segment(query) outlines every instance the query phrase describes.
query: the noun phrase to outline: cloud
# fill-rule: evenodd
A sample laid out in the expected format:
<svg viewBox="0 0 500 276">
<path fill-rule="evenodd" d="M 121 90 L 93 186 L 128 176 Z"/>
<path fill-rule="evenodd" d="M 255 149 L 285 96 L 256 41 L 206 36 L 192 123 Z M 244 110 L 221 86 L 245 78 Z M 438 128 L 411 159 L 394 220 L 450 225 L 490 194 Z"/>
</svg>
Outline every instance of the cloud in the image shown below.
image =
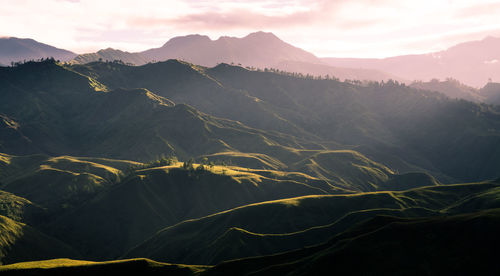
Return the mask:
<svg viewBox="0 0 500 276">
<path fill-rule="evenodd" d="M 285 41 L 321 56 L 374 56 L 379 57 L 398 54 L 422 52 L 446 48 L 457 42 L 472 39 L 480 39 L 480 35 L 498 35 L 500 0 L 440 0 L 291 0 L 124 0 L 46 0 L 42 1 L 22 0 L 0 0 L 3 5 L 0 11 L 0 35 L 33 38 L 42 42 L 79 52 L 87 52 L 109 47 L 130 51 L 138 51 L 161 45 L 174 36 L 199 33 L 211 36 L 241 36 L 260 30 L 273 32 Z"/>
<path fill-rule="evenodd" d="M 490 2 L 486 3 L 475 3 L 471 5 L 459 9 L 455 12 L 455 16 L 458 18 L 466 18 L 481 16 L 492 16 L 498 19 L 498 15 L 500 11 L 500 2 Z"/>
<path fill-rule="evenodd" d="M 200 12 L 193 12 L 172 17 L 136 17 L 129 20 L 129 24 L 135 26 L 139 25 L 149 27 L 170 25 L 172 24 L 178 27 L 190 29 L 194 28 L 223 30 L 240 28 L 253 29 L 278 28 L 309 24 L 319 21 L 324 18 L 325 13 L 330 12 L 333 1 L 286 1 L 282 0 L 266 1 L 229 1 L 221 0 L 216 2 L 220 5 L 214 5 L 213 1 L 193 1 L 192 6 L 196 7 L 196 10 L 203 10 Z"/>
<path fill-rule="evenodd" d="M 230 13 L 220 12 L 210 12 L 191 14 L 181 16 L 174 18 L 145 18 L 143 17 L 131 19 L 128 23 L 135 26 L 140 25 L 146 27 L 172 25 L 170 24 L 183 28 L 192 29 L 194 28 L 223 30 L 239 28 L 258 29 L 277 28 L 288 27 L 298 25 L 309 24 L 316 19 L 309 12 L 300 12 L 287 15 L 275 16 L 266 15 L 244 10 L 235 10 Z"/>
</svg>

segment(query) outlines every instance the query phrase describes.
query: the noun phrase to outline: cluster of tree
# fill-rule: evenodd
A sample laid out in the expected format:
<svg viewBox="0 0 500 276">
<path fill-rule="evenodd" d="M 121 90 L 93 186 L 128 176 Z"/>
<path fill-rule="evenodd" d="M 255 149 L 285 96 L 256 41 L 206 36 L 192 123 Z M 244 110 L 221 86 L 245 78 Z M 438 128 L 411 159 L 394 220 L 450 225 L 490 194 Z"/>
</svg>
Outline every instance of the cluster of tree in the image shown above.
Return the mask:
<svg viewBox="0 0 500 276">
<path fill-rule="evenodd" d="M 106 59 L 107 60 L 103 60 L 103 58 L 99 58 L 98 61 L 99 62 L 110 63 L 114 64 L 118 64 L 130 66 L 135 66 L 134 64 L 129 62 L 125 62 L 120 59 L 116 59 L 111 61 Z"/>
<path fill-rule="evenodd" d="M 159 167 L 172 165 L 178 162 L 178 160 L 176 156 L 165 156 L 163 153 L 162 155 L 154 160 L 138 165 L 135 165 L 129 166 L 125 172 L 125 175 L 128 175 L 138 170 L 156 167 Z"/>
<path fill-rule="evenodd" d="M 18 66 L 30 63 L 40 62 L 55 63 L 60 63 L 60 60 L 55 60 L 55 58 L 53 57 L 49 57 L 47 58 L 34 59 L 19 61 L 16 62 L 12 61 L 10 62 L 11 67 L 18 67 Z"/>
<path fill-rule="evenodd" d="M 295 72 L 291 72 L 278 69 L 274 68 L 267 68 L 267 67 L 263 69 L 252 67 L 248 67 L 247 65 L 246 69 L 253 71 L 262 72 L 269 72 L 291 77 L 298 78 L 316 80 L 330 80 L 339 81 L 339 79 L 335 77 L 328 74 L 324 76 L 318 75 L 306 74 Z"/>
</svg>

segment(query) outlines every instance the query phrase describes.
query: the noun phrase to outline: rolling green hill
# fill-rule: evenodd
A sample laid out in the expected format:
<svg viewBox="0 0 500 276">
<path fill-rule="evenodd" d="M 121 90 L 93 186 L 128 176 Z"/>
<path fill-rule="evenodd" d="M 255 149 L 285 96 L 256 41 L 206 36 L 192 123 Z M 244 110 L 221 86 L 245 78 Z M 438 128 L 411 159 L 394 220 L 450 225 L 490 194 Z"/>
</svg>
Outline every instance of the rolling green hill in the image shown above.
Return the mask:
<svg viewBox="0 0 500 276">
<path fill-rule="evenodd" d="M 168 61 L 136 67 L 110 63 L 93 63 L 85 65 L 72 66 L 71 69 L 92 77 L 111 88 L 124 87 L 144 87 L 178 103 L 186 103 L 206 113 L 239 121 L 249 126 L 271 133 L 276 131 L 294 136 L 306 149 L 353 149 L 360 150 L 374 160 L 385 164 L 400 172 L 424 171 L 433 175 L 443 182 L 476 181 L 498 177 L 499 154 L 489 149 L 499 143 L 499 112 L 497 108 L 485 105 L 450 99 L 439 93 L 414 89 L 391 81 L 386 83 L 339 82 L 335 80 L 318 80 L 268 72 L 252 71 L 239 67 L 222 64 L 212 68 L 205 68 L 176 61 Z M 267 152 L 261 152 L 277 159 L 287 165 L 296 161 Z M 471 158 L 477 158 L 480 162 L 467 162 Z"/>
<path fill-rule="evenodd" d="M 151 275 L 166 274 L 174 276 L 188 276 L 195 275 L 207 268 L 203 266 L 183 265 L 161 263 L 146 259 L 133 259 L 122 261 L 95 262 L 67 259 L 55 259 L 42 261 L 18 263 L 4 266 L 0 266 L 0 272 L 4 275 L 77 275 L 102 274 L 107 274 L 126 273 L 134 275 Z"/>
<path fill-rule="evenodd" d="M 117 62 L 96 62 L 83 65 L 63 65 L 51 60 L 0 68 L 0 177 L 1 259 L 5 263 L 52 258 L 75 258 L 98 261 L 135 257 L 175 263 L 220 265 L 213 267 L 193 267 L 170 265 L 142 259 L 101 264 L 62 260 L 13 266 L 11 273 L 23 273 L 22 267 L 30 268 L 30 273 L 108 271 L 130 268 L 152 272 L 157 270 L 193 274 L 234 274 L 235 267 L 241 267 L 241 273 L 306 275 L 323 272 L 332 260 L 338 260 L 333 271 L 345 272 L 356 256 L 365 264 L 361 269 L 371 266 L 376 274 L 394 263 L 397 272 L 439 270 L 434 259 L 441 258 L 446 266 L 457 260 L 466 268 L 478 260 L 472 252 L 482 257 L 493 251 L 484 243 L 497 241 L 490 231 L 497 231 L 500 187 L 498 182 L 500 161 L 500 110 L 495 106 L 451 99 L 439 93 L 411 88 L 392 81 L 385 83 L 340 82 L 334 79 L 318 79 L 283 73 L 255 71 L 225 64 L 208 68 L 174 60 L 131 67 Z M 407 264 L 413 257 L 427 265 Z M 446 247 L 455 250 L 457 255 L 446 256 Z M 388 250 L 388 260 L 380 261 L 383 250 Z M 47 270 L 36 270 L 36 265 L 52 267 Z M 406 248 L 419 247 L 410 253 Z M 397 247 L 400 242 L 406 251 Z"/>
<path fill-rule="evenodd" d="M 116 49 L 109 48 L 100 50 L 95 53 L 89 53 L 78 55 L 68 63 L 75 64 L 83 64 L 91 62 L 99 61 L 107 61 L 111 62 L 115 61 L 119 61 L 136 65 L 142 65 L 148 63 L 149 60 L 144 57 L 138 53 L 132 53 L 123 51 Z"/>
<path fill-rule="evenodd" d="M 23 223 L 15 221 L 7 217 L 0 215 L 0 262 L 3 264 L 17 262 L 20 260 L 27 261 L 50 259 L 63 256 L 70 258 L 77 258 L 81 256 L 68 246 L 55 239 L 44 234 L 32 227 Z"/>
<path fill-rule="evenodd" d="M 88 259 L 99 260 L 116 258 L 164 227 L 176 224 L 184 220 L 198 218 L 251 203 L 306 195 L 341 194 L 365 190 L 364 180 L 374 180 L 381 187 L 385 185 L 394 190 L 401 184 L 391 182 L 400 176 L 354 152 L 328 152 L 332 157 L 338 155 L 335 165 L 329 166 L 330 170 L 339 172 L 343 182 L 331 181 L 323 177 L 316 177 L 298 171 L 292 172 L 264 169 L 253 169 L 231 165 L 213 165 L 207 158 L 204 165 L 194 164 L 193 168 L 182 168 L 185 163 L 172 160 L 165 162 L 145 164 L 131 161 L 68 156 L 50 157 L 42 155 L 20 156 L 1 154 L 3 164 L 0 169 L 4 190 L 15 194 L 5 193 L 4 214 L 34 227 L 53 237 L 66 243 Z M 437 185 L 424 179 L 415 186 Z M 343 158 L 344 153 L 356 159 Z M 381 170 L 385 171 L 380 175 L 374 173 Z M 380 187 L 370 185 L 369 190 Z M 411 178 L 418 179 L 420 173 Z"/>
<path fill-rule="evenodd" d="M 476 181 L 498 177 L 497 167 L 500 161 L 500 153 L 491 150 L 500 140 L 499 112 L 495 107 L 458 100 L 450 100 L 440 94 L 414 89 L 392 82 L 385 84 L 372 83 L 367 85 L 329 80 L 316 80 L 266 72 L 249 71 L 240 67 L 222 65 L 209 69 L 173 60 L 136 67 L 115 63 L 94 63 L 64 67 L 50 62 L 30 63 L 0 71 L 6 89 L 1 96 L 4 103 L 0 138 L 4 137 L 0 144 L 4 152 L 16 154 L 43 153 L 53 155 L 99 156 L 133 160 L 150 160 L 161 154 L 172 154 L 185 158 L 228 152 L 264 154 L 288 166 L 300 161 L 296 150 L 356 150 L 367 155 L 371 159 L 401 173 L 417 171 L 427 172 L 443 182 Z M 10 104 L 18 93 L 22 97 Z M 29 79 L 22 78 L 29 73 Z M 468 162 L 472 158 L 478 162 Z M 150 143 L 137 143 L 146 140 Z"/>
<path fill-rule="evenodd" d="M 500 271 L 495 255 L 499 240 L 496 234 L 499 229 L 499 209 L 488 211 L 443 217 L 408 219 L 380 216 L 359 225 L 342 234 L 335 236 L 328 242 L 317 246 L 282 254 L 231 261 L 214 267 L 201 275 L 231 275 L 236 271 L 241 275 L 317 275 L 334 274 L 365 275 L 468 275 L 472 274 L 495 275 Z"/>
<path fill-rule="evenodd" d="M 88 275 L 94 273 L 137 273 L 143 275 L 149 275 L 155 273 L 170 273 L 167 275 L 234 275 L 236 271 L 238 275 L 324 275 L 333 273 L 355 275 L 432 275 L 436 273 L 443 275 L 471 274 L 496 275 L 500 270 L 496 257 L 498 239 L 497 234 L 500 224 L 499 209 L 451 216 L 428 218 L 399 218 L 388 216 L 379 216 L 353 227 L 344 233 L 334 236 L 326 243 L 280 254 L 228 261 L 215 266 L 188 266 L 159 263 L 146 259 L 130 259 L 121 261 L 97 263 L 64 259 L 36 262 L 19 263 L 0 267 L 2 273 L 8 275 L 53 275 L 57 273 L 76 275 Z"/>
<path fill-rule="evenodd" d="M 500 204 L 498 197 L 498 183 L 479 183 L 428 187 L 399 192 L 382 192 L 342 195 L 308 196 L 254 204 L 237 208 L 195 220 L 189 220 L 161 230 L 154 236 L 125 255 L 126 258 L 141 256 L 161 261 L 196 264 L 215 264 L 223 261 L 245 257 L 272 254 L 324 242 L 333 235 L 341 233 L 351 226 L 378 215 L 387 215 L 403 217 L 439 216 L 447 214 L 457 214 L 478 211 L 490 208 L 498 208 Z M 483 208 L 474 206 L 473 199 L 477 202 L 484 202 Z"/>
<path fill-rule="evenodd" d="M 326 182 L 307 176 L 281 175 L 270 172 L 266 175 L 240 168 L 215 166 L 207 170 L 186 170 L 178 168 L 179 164 L 169 166 L 140 170 L 129 176 L 114 187 L 96 197 L 86 205 L 56 220 L 48 226 L 50 233 L 79 250 L 88 258 L 99 259 L 115 258 L 133 246 L 154 234 L 157 230 L 184 220 L 200 217 L 250 203 L 301 195 L 324 194 L 340 190 L 329 186 Z"/>
</svg>

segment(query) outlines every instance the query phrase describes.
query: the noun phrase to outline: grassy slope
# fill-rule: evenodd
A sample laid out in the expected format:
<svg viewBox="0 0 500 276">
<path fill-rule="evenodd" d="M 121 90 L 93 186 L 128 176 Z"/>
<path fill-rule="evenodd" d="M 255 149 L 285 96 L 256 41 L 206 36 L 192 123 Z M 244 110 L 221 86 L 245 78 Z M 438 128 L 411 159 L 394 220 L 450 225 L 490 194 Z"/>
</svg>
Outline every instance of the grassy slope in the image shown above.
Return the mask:
<svg viewBox="0 0 500 276">
<path fill-rule="evenodd" d="M 356 275 L 470 275 L 474 274 L 495 275 L 500 271 L 496 256 L 499 239 L 497 234 L 500 229 L 500 212 L 498 208 L 486 211 L 451 216 L 428 218 L 399 218 L 388 216 L 379 216 L 358 225 L 341 234 L 332 237 L 328 242 L 315 246 L 280 254 L 235 260 L 222 263 L 214 267 L 187 266 L 175 266 L 153 262 L 147 259 L 136 259 L 114 262 L 92 263 L 81 261 L 59 259 L 48 261 L 28 263 L 21 263 L 0 267 L 2 273 L 16 275 L 53 275 L 57 273 L 70 273 L 74 275 L 87 275 L 91 273 L 119 273 L 130 272 L 151 275 L 153 267 L 158 269 L 169 266 L 171 275 L 178 275 L 180 269 L 185 269 L 181 275 L 236 275 L 309 275 L 343 274 Z"/>
<path fill-rule="evenodd" d="M 141 163 L 129 161 L 98 158 L 64 156 L 50 157 L 41 155 L 25 156 L 1 155 L 3 189 L 23 197 L 27 207 L 5 208 L 5 213 L 29 223 L 66 242 L 78 250 L 85 256 L 91 258 L 110 258 L 119 256 L 131 247 L 143 241 L 160 229 L 187 219 L 197 218 L 246 204 L 269 200 L 306 195 L 341 193 L 347 193 L 351 190 L 363 190 L 363 186 L 357 186 L 367 179 L 373 179 L 368 165 L 373 166 L 373 170 L 381 170 L 387 173 L 377 178 L 377 183 L 383 184 L 386 179 L 398 177 L 381 165 L 377 164 L 354 152 L 327 152 L 325 155 L 334 157 L 336 166 L 327 167 L 344 177 L 342 185 L 338 185 L 322 176 L 316 177 L 299 172 L 294 172 L 216 165 L 203 172 L 196 171 L 190 172 L 177 169 L 182 163 L 177 163 L 169 167 L 148 168 L 137 171 L 126 177 L 130 166 L 141 166 Z M 306 159 L 320 155 L 317 151 L 299 153 Z M 247 154 L 250 156 L 273 162 L 273 160 L 257 154 Z M 242 152 L 228 155 L 245 156 Z M 417 185 L 429 185 L 425 180 Z M 349 189 L 341 188 L 350 182 Z M 13 195 L 7 193 L 11 202 Z M 344 158 L 345 154 L 354 158 Z M 343 170 L 353 173 L 347 175 Z"/>
<path fill-rule="evenodd" d="M 391 217 L 377 217 L 334 237 L 327 243 L 313 247 L 277 255 L 231 261 L 215 267 L 202 275 L 230 275 L 238 270 L 240 275 L 322 275 L 326 274 L 375 275 L 468 275 L 476 274 L 495 275 L 500 271 L 496 256 L 499 239 L 497 233 L 500 229 L 499 208 L 487 211 L 445 217 L 406 219 Z"/>
<path fill-rule="evenodd" d="M 439 215 L 441 211 L 447 213 L 456 213 L 477 211 L 483 208 L 463 205 L 474 198 L 483 203 L 485 208 L 495 208 L 500 206 L 500 202 L 493 195 L 498 196 L 498 183 L 478 183 L 443 186 L 428 187 L 400 192 L 381 192 L 346 195 L 311 196 L 253 204 L 194 220 L 190 220 L 164 229 L 149 240 L 127 253 L 126 257 L 142 256 L 164 261 L 186 263 L 209 264 L 241 257 L 275 253 L 314 244 L 325 240 L 333 234 L 340 233 L 355 223 L 362 221 L 379 214 L 407 217 Z M 451 210 L 460 208 L 456 206 L 462 206 L 459 212 Z M 490 195 L 489 200 L 485 195 Z"/>
<path fill-rule="evenodd" d="M 147 238 L 163 227 L 174 224 L 186 219 L 195 218 L 250 203 L 309 194 L 323 194 L 327 193 L 324 189 L 331 187 L 323 181 L 300 174 L 267 171 L 263 172 L 255 172 L 240 168 L 215 166 L 208 171 L 185 171 L 172 166 L 141 170 L 128 177 L 108 191 L 100 194 L 89 203 L 57 220 L 52 225 L 50 232 L 78 249 L 86 256 L 99 259 L 116 257 L 124 251 Z"/>
<path fill-rule="evenodd" d="M 3 182 L 2 189 L 28 199 L 37 205 L 47 209 L 51 213 L 58 213 L 64 210 L 79 206 L 100 192 L 105 190 L 118 181 L 123 172 L 113 166 L 123 169 L 133 165 L 138 165 L 139 163 L 130 161 L 116 160 L 111 160 L 71 157 L 72 156 L 49 157 L 40 155 L 28 156 L 15 156 L 2 154 L 4 161 L 3 166 L 0 170 L 2 176 L 1 181 Z M 94 162 L 93 161 L 106 163 L 107 165 Z"/>
<path fill-rule="evenodd" d="M 4 216 L 0 216 L 0 262 L 4 264 L 11 263 L 21 260 L 27 261 L 49 259 L 64 256 L 71 258 L 81 257 L 79 254 L 68 246 L 55 239 L 44 234 L 32 227 L 23 223 L 15 221 Z"/>
<path fill-rule="evenodd" d="M 30 63 L 13 68 L 3 68 L 0 72 L 0 84 L 3 88 L 0 104 L 3 113 L 1 123 L 0 146 L 5 152 L 13 154 L 43 153 L 51 155 L 60 155 L 64 154 L 120 158 L 136 160 L 150 160 L 161 154 L 174 154 L 184 158 L 224 151 L 259 152 L 280 157 L 292 155 L 291 149 L 304 147 L 297 138 L 274 132 L 268 132 L 248 127 L 238 122 L 206 115 L 187 105 L 175 105 L 169 100 L 144 89 L 120 89 L 106 93 L 107 88 L 93 79 L 53 63 Z M 193 91 L 205 91 L 204 85 L 190 81 L 190 71 L 200 74 L 191 67 L 178 63 L 182 70 L 179 76 L 164 75 L 158 65 L 154 65 L 159 77 L 182 83 L 193 83 Z M 208 91 L 212 91 L 213 86 L 217 87 L 217 83 L 204 76 L 201 82 L 208 82 Z M 211 100 L 211 95 L 199 95 L 199 101 L 204 102 Z M 215 100 L 228 98 L 220 95 Z M 149 74 L 151 70 L 146 70 L 144 78 Z"/>
<path fill-rule="evenodd" d="M 208 74 L 229 88 L 245 90 L 251 95 L 275 106 L 284 106 L 295 114 L 301 114 L 300 119 L 310 119 L 303 121 L 281 114 L 286 118 L 308 131 L 325 138 L 334 140 L 340 143 L 361 145 L 362 153 L 371 153 L 370 157 L 376 161 L 381 160 L 398 170 L 405 172 L 408 168 L 401 163 L 401 159 L 406 163 L 432 171 L 440 172 L 464 181 L 473 181 L 497 177 L 498 152 L 489 150 L 499 141 L 498 109 L 480 104 L 448 99 L 441 94 L 418 90 L 392 83 L 361 86 L 327 80 L 300 79 L 269 73 L 248 71 L 225 65 L 206 70 Z M 468 162 L 472 157 L 481 160 L 481 165 Z"/>
<path fill-rule="evenodd" d="M 154 275 L 163 274 L 185 276 L 194 275 L 206 269 L 206 267 L 200 266 L 193 266 L 161 263 L 146 259 L 133 259 L 120 261 L 98 262 L 94 262 L 66 259 L 55 259 L 44 261 L 17 263 L 0 267 L 0 272 L 4 275 L 88 275 L 93 273 L 102 274 L 110 274 L 125 273 L 135 275 Z"/>
<path fill-rule="evenodd" d="M 475 181 L 498 176 L 496 169 L 500 156 L 498 152 L 488 150 L 499 142 L 498 110 L 487 106 L 448 99 L 441 94 L 411 88 L 394 83 L 361 85 L 328 80 L 303 79 L 266 72 L 256 72 L 233 66 L 223 65 L 208 69 L 172 60 L 165 62 L 136 67 L 113 64 L 97 63 L 71 67 L 72 69 L 93 77 L 111 87 L 145 87 L 178 103 L 187 103 L 204 112 L 218 116 L 240 121 L 250 126 L 269 131 L 277 131 L 294 135 L 302 146 L 309 149 L 343 149 L 357 147 L 376 161 L 382 162 L 401 172 L 428 171 L 444 182 Z M 292 161 L 283 156 L 278 156 L 268 150 L 259 152 L 278 159 L 287 165 Z M 471 158 L 480 159 L 479 163 L 466 162 Z M 453 124 L 458 119 L 462 124 Z"/>
<path fill-rule="evenodd" d="M 204 68 L 176 60 L 168 60 L 168 61 L 145 65 L 140 67 L 105 63 L 94 63 L 72 66 L 71 69 L 92 77 L 111 88 L 118 88 L 122 87 L 129 88 L 144 87 L 159 95 L 170 99 L 177 103 L 182 103 L 190 105 L 206 113 L 216 116 L 239 121 L 250 126 L 268 131 L 272 130 L 300 136 L 307 135 L 307 139 L 313 137 L 282 116 L 275 110 L 276 108 L 244 91 L 229 89 L 205 73 Z"/>
</svg>

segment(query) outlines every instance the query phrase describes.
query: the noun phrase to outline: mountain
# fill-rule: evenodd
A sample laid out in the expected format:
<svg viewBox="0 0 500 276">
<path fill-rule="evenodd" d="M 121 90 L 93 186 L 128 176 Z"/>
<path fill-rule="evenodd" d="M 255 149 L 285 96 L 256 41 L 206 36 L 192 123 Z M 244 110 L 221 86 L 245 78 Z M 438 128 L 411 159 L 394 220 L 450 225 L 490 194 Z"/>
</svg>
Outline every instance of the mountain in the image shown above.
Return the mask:
<svg viewBox="0 0 500 276">
<path fill-rule="evenodd" d="M 288 148 L 322 150 L 351 149 L 358 151 L 372 159 L 402 173 L 417 171 L 427 172 L 444 182 L 475 181 L 498 177 L 496 166 L 497 153 L 490 150 L 498 139 L 498 110 L 493 107 L 448 98 L 439 93 L 411 88 L 395 82 L 366 84 L 333 80 L 317 80 L 272 72 L 259 72 L 225 64 L 210 68 L 199 67 L 176 61 L 169 61 L 139 66 L 129 66 L 116 63 L 95 63 L 71 66 L 70 70 L 89 76 L 110 89 L 144 87 L 174 102 L 187 104 L 205 113 L 238 121 L 251 128 L 262 130 L 261 134 L 281 146 L 249 147 L 247 143 L 237 145 L 224 140 L 232 148 L 224 147 L 228 151 L 234 152 L 236 147 L 241 152 L 264 154 L 285 164 L 294 164 L 303 160 L 306 156 L 295 151 L 291 155 Z M 472 156 L 488 159 L 482 165 L 465 161 Z M 196 151 L 198 156 L 220 152 L 221 148 L 216 148 L 211 152 Z M 459 117 L 462 124 L 458 125 L 453 123 Z M 465 160 L 456 162 L 449 162 L 445 160 Z M 485 114 L 478 117 L 476 111 Z M 449 148 L 461 148 L 456 151 Z"/>
<path fill-rule="evenodd" d="M 353 150 L 400 173 L 419 171 L 430 173 L 442 182 L 473 181 L 496 178 L 499 153 L 491 150 L 499 139 L 498 110 L 491 106 L 449 99 L 440 94 L 422 90 L 416 90 L 394 82 L 363 84 L 330 80 L 318 80 L 268 72 L 257 72 L 234 66 L 222 65 L 209 69 L 182 62 L 173 60 L 142 66 L 129 66 L 117 63 L 97 63 L 85 65 L 63 66 L 52 62 L 30 63 L 17 67 L 0 70 L 0 82 L 4 90 L 1 96 L 2 119 L 1 146 L 3 152 L 18 155 L 41 153 L 53 156 L 65 155 L 105 157 L 141 161 L 148 161 L 162 154 L 175 155 L 184 160 L 204 155 L 212 155 L 223 151 L 262 154 L 293 169 L 331 181 L 338 181 L 335 175 L 328 172 L 336 164 L 324 159 L 307 161 L 313 154 L 335 150 Z M 462 124 L 453 124 L 459 117 Z M 479 162 L 467 162 L 473 157 Z"/>
<path fill-rule="evenodd" d="M 459 153 L 465 156 L 481 155 L 478 150 L 488 155 L 499 136 L 493 132 L 498 126 L 482 131 L 471 130 L 479 126 L 475 120 L 494 125 L 498 125 L 498 109 L 493 107 L 457 100 L 451 100 L 438 93 L 415 89 L 393 82 L 369 85 L 342 83 L 332 80 L 312 80 L 271 73 L 248 71 L 221 65 L 208 70 L 209 74 L 227 87 L 246 91 L 252 96 L 276 106 L 276 110 L 287 110 L 279 113 L 281 117 L 325 140 L 332 140 L 345 145 L 359 145 L 354 149 L 367 155 L 375 161 L 379 161 L 402 172 L 413 171 L 403 164 L 412 164 L 433 171 L 447 172 L 450 176 L 459 177 L 464 181 L 473 181 L 464 179 L 465 171 L 471 172 L 476 169 L 456 170 L 458 163 L 451 163 L 440 159 L 447 155 L 446 160 L 455 159 Z M 488 115 L 477 120 L 473 110 L 484 110 Z M 490 144 L 482 149 L 476 142 L 483 139 L 483 143 Z M 453 124 L 457 118 L 462 118 L 460 125 Z M 457 146 L 460 150 L 445 150 Z M 444 141 L 448 141 L 447 145 L 439 144 Z M 496 178 L 495 172 L 490 179 Z"/>
<path fill-rule="evenodd" d="M 38 42 L 32 39 L 26 39 L 11 37 L 7 38 L 0 38 L 0 63 L 8 65 L 12 62 L 16 62 L 30 60 L 37 60 L 43 58 L 50 58 L 52 57 L 57 60 L 68 61 L 78 56 L 75 53 Z"/>
<path fill-rule="evenodd" d="M 291 45 L 281 40 L 272 33 L 256 32 L 248 35 L 242 38 L 228 37 L 222 37 L 213 41 L 208 36 L 194 35 L 173 38 L 163 45 L 162 47 L 141 52 L 141 54 L 150 59 L 159 61 L 170 59 L 180 59 L 192 63 L 204 66 L 212 67 L 220 63 L 239 63 L 245 66 L 251 66 L 261 68 L 268 67 L 272 67 L 280 62 L 289 60 L 312 63 L 321 63 L 319 59 L 312 54 Z"/>
<path fill-rule="evenodd" d="M 500 38 L 490 36 L 478 41 L 472 41 L 459 44 L 442 51 L 426 54 L 398 56 L 381 59 L 337 58 L 322 58 L 321 60 L 329 65 L 333 66 L 353 68 L 361 68 L 378 70 L 397 75 L 405 79 L 421 81 L 425 82 L 435 78 L 440 79 L 452 78 L 473 87 L 482 87 L 490 80 L 496 81 L 500 79 Z"/>
<path fill-rule="evenodd" d="M 77 56 L 69 62 L 71 63 L 82 64 L 97 61 L 120 61 L 136 65 L 142 65 L 147 63 L 149 60 L 139 53 L 132 53 L 110 48 L 99 50 L 99 51 L 95 53 L 91 53 L 83 54 Z"/>
<path fill-rule="evenodd" d="M 212 41 L 208 36 L 198 35 L 191 35 L 175 37 L 169 40 L 161 47 L 135 53 L 130 53 L 108 48 L 94 53 L 80 55 L 70 62 L 74 64 L 83 64 L 98 61 L 109 61 L 120 60 L 124 63 L 128 63 L 136 65 L 141 65 L 151 62 L 165 61 L 171 59 L 178 59 L 201 66 L 212 67 L 220 63 L 239 64 L 245 67 L 260 68 L 260 69 L 271 68 L 307 75 L 336 77 L 342 80 L 347 79 L 380 81 L 389 79 L 402 80 L 401 78 L 376 70 L 352 69 L 328 66 L 313 54 L 291 45 L 283 41 L 273 34 L 264 32 L 255 32 L 241 38 L 224 36 Z"/>
<path fill-rule="evenodd" d="M 339 67 L 331 66 L 325 63 L 315 63 L 289 60 L 285 60 L 275 64 L 270 67 L 287 72 L 298 73 L 306 76 L 308 75 L 316 77 L 332 78 L 336 78 L 340 80 L 349 80 L 372 81 L 383 81 L 394 80 L 402 82 L 407 82 L 406 80 L 398 76 L 389 74 L 378 70 L 371 69 L 355 68 Z"/>
<path fill-rule="evenodd" d="M 434 91 L 442 93 L 451 98 L 464 99 L 469 101 L 478 102 L 483 102 L 486 100 L 484 96 L 482 96 L 478 90 L 472 87 L 465 85 L 454 79 L 448 78 L 447 80 L 441 81 L 437 79 L 433 79 L 428 82 L 424 82 L 420 81 L 411 83 L 410 86 L 417 89 L 421 89 L 425 90 Z"/>
<path fill-rule="evenodd" d="M 500 83 L 489 82 L 489 83 L 482 88 L 478 92 L 481 96 L 485 98 L 485 102 L 492 104 L 499 105 L 500 105 Z"/>
<path fill-rule="evenodd" d="M 4 152 L 20 155 L 36 153 L 43 153 L 51 155 L 80 155 L 121 158 L 148 161 L 162 154 L 173 154 L 186 159 L 203 154 L 209 154 L 227 150 L 251 152 L 256 148 L 272 150 L 275 144 L 297 148 L 303 147 L 293 138 L 279 133 L 268 133 L 249 127 L 237 122 L 204 114 L 189 106 L 182 104 L 175 105 L 172 101 L 144 89 L 119 89 L 107 92 L 107 88 L 95 80 L 53 63 L 51 60 L 43 63 L 30 63 L 14 68 L 5 68 L 0 73 L 0 81 L 4 88 L 0 105 L 4 114 L 2 133 L 0 137 L 6 137 L 1 147 Z M 123 136 L 131 128 L 137 129 L 134 135 Z M 287 152 L 287 149 L 278 147 L 275 152 Z M 137 143 L 148 139 L 148 144 Z"/>
</svg>

